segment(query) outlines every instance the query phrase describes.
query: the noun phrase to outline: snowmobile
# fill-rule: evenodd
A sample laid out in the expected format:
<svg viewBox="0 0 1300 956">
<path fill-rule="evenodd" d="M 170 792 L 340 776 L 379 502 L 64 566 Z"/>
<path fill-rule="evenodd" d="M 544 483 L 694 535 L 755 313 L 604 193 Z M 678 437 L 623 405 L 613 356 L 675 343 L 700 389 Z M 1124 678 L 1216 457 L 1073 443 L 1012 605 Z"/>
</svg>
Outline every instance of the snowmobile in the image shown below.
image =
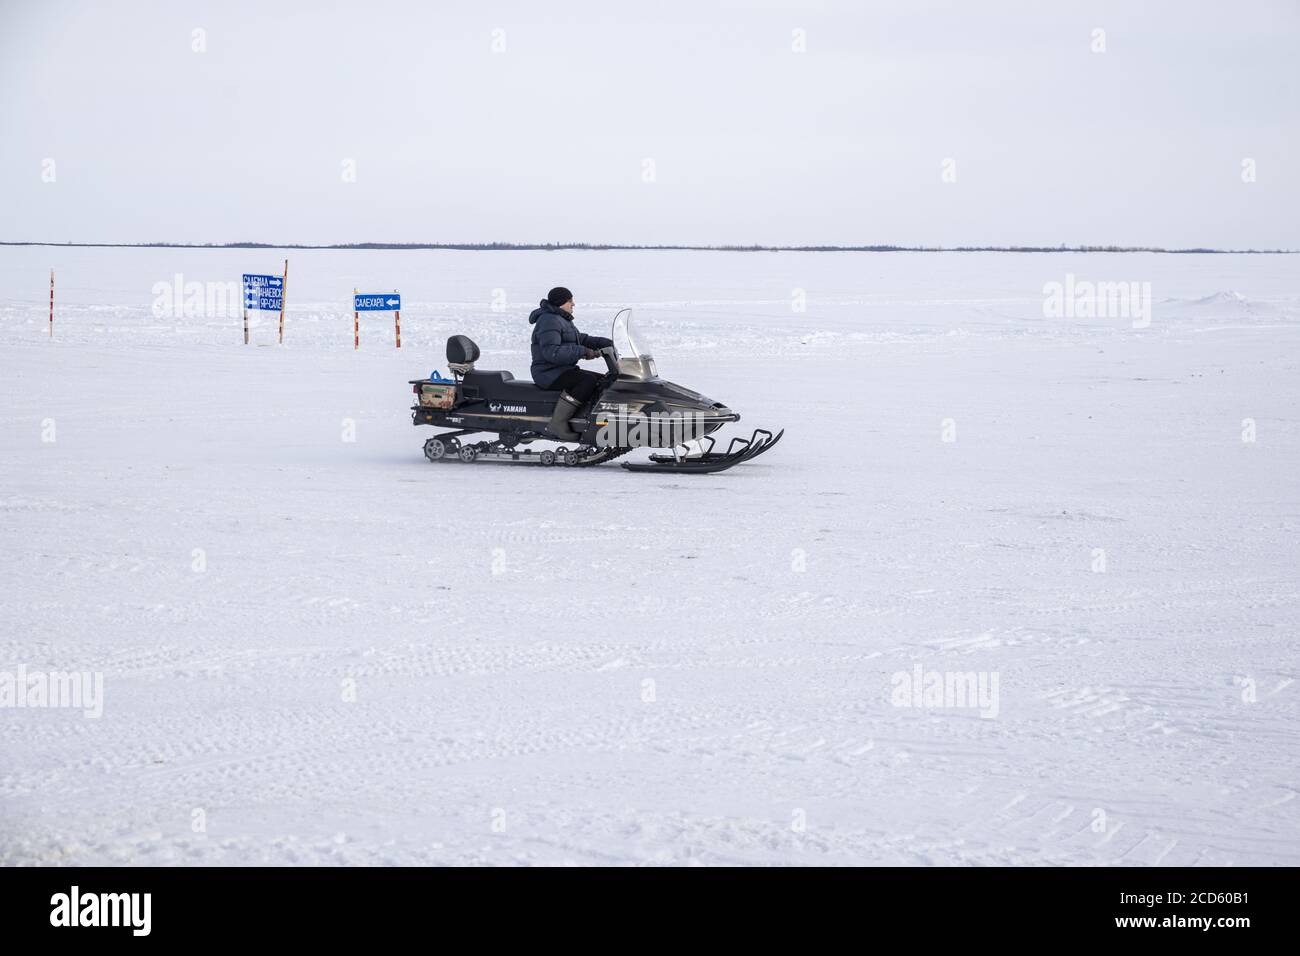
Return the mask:
<svg viewBox="0 0 1300 956">
<path fill-rule="evenodd" d="M 740 421 L 740 415 L 721 403 L 658 376 L 654 360 L 635 334 L 630 308 L 616 313 L 610 339 L 616 344 L 599 351 L 607 370 L 591 399 L 581 407 L 556 413 L 564 393 L 518 380 L 508 370 L 478 370 L 479 347 L 465 335 L 454 335 L 448 339 L 446 355 L 452 378 L 444 380 L 437 371 L 430 378 L 411 380 L 417 404 L 412 406 L 412 424 L 449 428 L 424 442 L 424 454 L 430 462 L 485 460 L 579 467 L 598 465 L 626 454 L 639 446 L 668 450 L 651 456 L 647 462 L 623 462 L 621 467 L 636 472 L 717 473 L 766 453 L 784 434 L 757 428 L 749 438 L 734 437 L 724 451 L 711 435 L 725 424 Z M 559 447 L 538 452 L 524 447 L 538 440 L 561 442 Z M 490 432 L 496 438 L 471 442 L 463 438 Z"/>
</svg>

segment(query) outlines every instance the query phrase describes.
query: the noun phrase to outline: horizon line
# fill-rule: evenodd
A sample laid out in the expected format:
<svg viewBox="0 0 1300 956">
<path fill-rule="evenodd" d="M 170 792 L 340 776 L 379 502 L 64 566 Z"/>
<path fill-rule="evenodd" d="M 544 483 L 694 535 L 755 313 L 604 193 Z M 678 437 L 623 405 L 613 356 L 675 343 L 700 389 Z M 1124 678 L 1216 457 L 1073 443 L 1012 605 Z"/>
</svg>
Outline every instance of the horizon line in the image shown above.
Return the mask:
<svg viewBox="0 0 1300 956">
<path fill-rule="evenodd" d="M 798 252 L 905 252 L 938 253 L 945 252 L 1082 253 L 1228 254 L 1283 255 L 1298 253 L 1293 249 L 1225 249 L 1209 247 L 1178 247 L 1098 245 L 1061 245 L 1056 246 L 1010 245 L 911 246 L 887 244 L 853 245 L 826 244 L 810 245 L 736 245 L 589 243 L 538 243 L 492 242 L 479 243 L 375 242 L 314 244 L 308 243 L 275 243 L 252 241 L 215 243 L 171 242 L 104 242 L 0 241 L 0 246 L 98 248 L 259 249 L 318 250 L 558 251 L 571 250 L 604 251 Z"/>
</svg>

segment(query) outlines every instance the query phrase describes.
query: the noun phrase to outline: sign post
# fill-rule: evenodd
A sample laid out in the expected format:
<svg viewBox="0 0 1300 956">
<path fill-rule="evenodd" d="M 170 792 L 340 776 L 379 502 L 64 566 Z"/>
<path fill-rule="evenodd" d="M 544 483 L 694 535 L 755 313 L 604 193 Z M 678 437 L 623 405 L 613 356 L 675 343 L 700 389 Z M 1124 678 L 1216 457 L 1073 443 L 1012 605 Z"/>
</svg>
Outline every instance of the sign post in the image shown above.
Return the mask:
<svg viewBox="0 0 1300 956">
<path fill-rule="evenodd" d="M 284 268 L 283 281 L 281 289 L 282 293 L 280 303 L 279 332 L 279 344 L 283 344 L 284 332 L 284 298 L 283 293 L 287 288 L 287 279 L 288 263 L 287 258 L 284 262 Z"/>
<path fill-rule="evenodd" d="M 283 341 L 283 316 L 284 302 L 283 293 L 285 278 L 273 275 L 243 274 L 244 337 L 245 343 L 249 345 L 248 310 L 274 311 L 278 309 L 281 313 L 280 340 Z"/>
<path fill-rule="evenodd" d="M 380 294 L 357 294 L 354 289 L 354 348 L 359 348 L 359 311 L 393 311 L 395 316 L 396 347 L 400 349 L 400 320 L 401 298 L 397 292 L 388 295 Z"/>
</svg>

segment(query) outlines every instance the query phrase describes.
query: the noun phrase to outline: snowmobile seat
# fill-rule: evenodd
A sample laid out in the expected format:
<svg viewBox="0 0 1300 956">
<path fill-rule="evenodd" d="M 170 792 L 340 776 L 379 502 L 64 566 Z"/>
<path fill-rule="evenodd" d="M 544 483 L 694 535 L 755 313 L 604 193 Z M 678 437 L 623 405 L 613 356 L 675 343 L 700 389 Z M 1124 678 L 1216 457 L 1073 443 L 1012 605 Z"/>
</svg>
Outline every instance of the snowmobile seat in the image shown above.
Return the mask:
<svg viewBox="0 0 1300 956">
<path fill-rule="evenodd" d="M 495 399 L 516 402 L 527 399 L 557 403 L 561 392 L 541 389 L 531 382 L 515 380 L 512 372 L 501 370 L 476 370 L 473 363 L 481 356 L 478 346 L 466 336 L 456 335 L 448 339 L 446 348 L 448 363 L 452 370 L 461 377 L 462 387 L 470 392 L 469 398 L 483 400 Z"/>
<path fill-rule="evenodd" d="M 501 370 L 471 370 L 465 374 L 463 381 L 465 387 L 477 389 L 479 398 L 486 399 L 520 400 L 525 399 L 554 402 L 559 400 L 560 391 L 543 390 L 530 381 L 515 380 L 512 372 Z"/>
</svg>

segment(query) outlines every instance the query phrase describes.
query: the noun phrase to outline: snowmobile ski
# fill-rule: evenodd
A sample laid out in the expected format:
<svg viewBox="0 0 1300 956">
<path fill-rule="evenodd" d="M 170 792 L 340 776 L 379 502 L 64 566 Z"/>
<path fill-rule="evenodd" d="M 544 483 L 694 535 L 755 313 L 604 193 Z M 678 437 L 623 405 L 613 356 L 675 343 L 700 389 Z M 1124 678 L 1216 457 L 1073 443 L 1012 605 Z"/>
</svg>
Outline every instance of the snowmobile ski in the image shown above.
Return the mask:
<svg viewBox="0 0 1300 956">
<path fill-rule="evenodd" d="M 648 462 L 622 462 L 623 469 L 636 472 L 664 472 L 694 474 L 707 474 L 720 472 L 759 456 L 778 443 L 784 434 L 783 430 L 774 435 L 765 429 L 757 429 L 749 439 L 734 437 L 725 453 L 712 451 L 717 442 L 709 435 L 700 441 L 702 452 L 692 455 L 687 453 L 677 454 L 678 447 L 688 450 L 686 446 L 675 446 L 672 454 L 651 455 Z M 706 441 L 709 447 L 703 447 Z"/>
</svg>

